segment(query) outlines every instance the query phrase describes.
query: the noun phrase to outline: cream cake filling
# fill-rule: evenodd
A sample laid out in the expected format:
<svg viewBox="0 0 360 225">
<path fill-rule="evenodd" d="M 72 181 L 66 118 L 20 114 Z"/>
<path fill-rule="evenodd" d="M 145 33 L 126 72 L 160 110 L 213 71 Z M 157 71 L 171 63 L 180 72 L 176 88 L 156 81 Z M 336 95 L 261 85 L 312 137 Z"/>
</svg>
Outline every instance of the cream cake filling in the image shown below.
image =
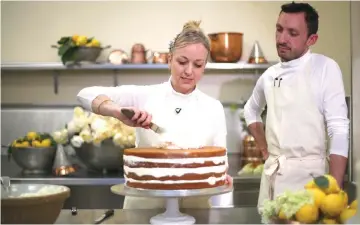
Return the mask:
<svg viewBox="0 0 360 225">
<path fill-rule="evenodd" d="M 159 178 L 161 177 L 172 176 L 182 176 L 186 174 L 197 174 L 218 173 L 223 173 L 227 170 L 227 165 L 220 165 L 218 166 L 205 167 L 193 168 L 141 168 L 131 168 L 127 166 L 124 166 L 124 170 L 125 174 L 133 173 L 137 175 L 138 176 L 151 176 Z"/>
<path fill-rule="evenodd" d="M 130 182 L 137 183 L 142 183 L 161 184 L 174 184 L 193 183 L 207 183 L 211 185 L 215 185 L 217 181 L 222 181 L 226 179 L 226 175 L 224 175 L 220 177 L 215 177 L 213 176 L 206 179 L 196 180 L 168 180 L 164 181 L 156 180 L 136 180 L 131 178 L 127 178 L 125 175 L 125 179 Z"/>
<path fill-rule="evenodd" d="M 212 162 L 217 165 L 223 163 L 227 161 L 227 156 L 208 157 L 200 158 L 179 158 L 175 159 L 171 158 L 172 159 L 164 158 L 146 158 L 135 156 L 129 155 L 125 155 L 124 154 L 123 159 L 127 164 L 131 165 L 135 165 L 138 163 L 144 162 L 155 163 L 160 163 L 179 164 L 183 165 L 187 164 L 191 164 L 196 163 L 203 164 L 206 162 Z"/>
</svg>

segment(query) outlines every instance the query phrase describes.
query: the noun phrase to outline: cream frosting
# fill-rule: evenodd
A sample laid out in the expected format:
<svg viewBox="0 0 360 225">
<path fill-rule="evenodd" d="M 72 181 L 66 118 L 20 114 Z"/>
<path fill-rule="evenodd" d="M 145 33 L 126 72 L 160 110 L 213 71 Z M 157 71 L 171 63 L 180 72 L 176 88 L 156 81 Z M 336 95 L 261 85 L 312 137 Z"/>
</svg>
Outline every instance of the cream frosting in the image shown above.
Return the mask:
<svg viewBox="0 0 360 225">
<path fill-rule="evenodd" d="M 126 180 L 133 183 L 142 183 L 161 184 L 174 184 L 193 183 L 207 183 L 211 185 L 215 185 L 217 181 L 222 181 L 226 179 L 226 175 L 224 175 L 220 177 L 215 177 L 213 176 L 206 179 L 198 180 L 168 180 L 164 181 L 156 180 L 137 180 L 130 178 L 125 177 Z"/>
<path fill-rule="evenodd" d="M 217 166 L 204 167 L 194 168 L 141 168 L 143 167 L 137 168 L 131 168 L 127 166 L 124 166 L 124 173 L 126 174 L 133 173 L 137 175 L 138 176 L 151 176 L 159 178 L 161 177 L 174 176 L 178 176 L 178 177 L 182 176 L 186 174 L 197 174 L 218 173 L 225 173 L 227 168 L 227 165 L 219 165 Z"/>
</svg>

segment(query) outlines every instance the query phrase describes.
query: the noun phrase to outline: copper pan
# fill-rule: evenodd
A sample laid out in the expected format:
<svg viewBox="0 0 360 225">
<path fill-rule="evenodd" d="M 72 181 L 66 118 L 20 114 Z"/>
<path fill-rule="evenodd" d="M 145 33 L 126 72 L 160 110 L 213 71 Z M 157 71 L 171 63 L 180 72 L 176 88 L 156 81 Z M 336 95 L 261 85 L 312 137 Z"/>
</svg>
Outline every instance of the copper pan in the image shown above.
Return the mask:
<svg viewBox="0 0 360 225">
<path fill-rule="evenodd" d="M 237 62 L 241 59 L 243 46 L 243 33 L 233 32 L 222 32 L 220 33 L 214 33 L 208 34 L 210 41 L 211 46 L 210 53 L 210 57 L 213 62 L 229 63 L 233 63 Z"/>
</svg>

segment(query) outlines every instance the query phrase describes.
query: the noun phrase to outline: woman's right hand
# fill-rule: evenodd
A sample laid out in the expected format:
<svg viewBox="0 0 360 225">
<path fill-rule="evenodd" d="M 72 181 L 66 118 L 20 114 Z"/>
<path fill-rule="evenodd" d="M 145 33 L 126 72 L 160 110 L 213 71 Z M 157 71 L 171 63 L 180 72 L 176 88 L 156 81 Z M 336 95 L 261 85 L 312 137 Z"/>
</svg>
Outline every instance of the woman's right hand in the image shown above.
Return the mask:
<svg viewBox="0 0 360 225">
<path fill-rule="evenodd" d="M 114 111 L 114 117 L 120 120 L 125 124 L 132 127 L 141 127 L 145 129 L 149 129 L 151 124 L 152 118 L 151 114 L 147 113 L 146 111 L 142 111 L 136 108 L 132 107 L 126 107 L 126 109 L 128 109 L 133 110 L 135 114 L 134 115 L 131 119 L 129 119 L 122 113 L 121 112 L 122 107 L 116 107 Z"/>
</svg>

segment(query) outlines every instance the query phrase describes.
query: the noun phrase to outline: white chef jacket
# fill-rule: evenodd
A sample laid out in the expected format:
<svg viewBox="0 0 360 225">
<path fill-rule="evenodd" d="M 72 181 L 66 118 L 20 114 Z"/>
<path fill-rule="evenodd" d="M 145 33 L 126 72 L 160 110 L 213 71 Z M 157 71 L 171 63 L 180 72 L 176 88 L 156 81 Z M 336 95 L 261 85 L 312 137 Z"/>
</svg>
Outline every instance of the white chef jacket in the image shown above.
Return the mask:
<svg viewBox="0 0 360 225">
<path fill-rule="evenodd" d="M 153 122 L 160 126 L 165 128 L 167 134 L 172 134 L 167 136 L 165 140 L 160 138 L 153 131 L 141 128 L 136 128 L 136 147 L 148 147 L 152 145 L 156 145 L 164 141 L 169 141 L 173 142 L 181 147 L 217 146 L 226 148 L 226 139 L 227 131 L 224 110 L 221 102 L 203 93 L 197 88 L 190 94 L 182 94 L 175 91 L 172 87 L 170 80 L 160 84 L 139 86 L 137 85 L 126 85 L 114 87 L 105 87 L 97 86 L 84 88 L 78 93 L 77 98 L 85 109 L 92 111 L 91 105 L 93 100 L 100 95 L 106 95 L 114 102 L 122 107 L 134 107 L 152 114 Z M 180 113 L 175 112 L 176 108 L 181 109 Z"/>
<path fill-rule="evenodd" d="M 300 58 L 287 62 L 281 62 L 267 69 L 258 80 L 251 96 L 247 102 L 244 109 L 244 115 L 247 125 L 257 122 L 262 122 L 261 114 L 266 104 L 266 98 L 264 90 L 265 86 L 270 85 L 265 82 L 272 82 L 273 79 L 267 79 L 270 77 L 283 76 L 285 81 L 286 77 L 294 76 L 296 70 L 297 71 L 304 68 L 305 63 L 309 58 L 311 71 L 310 77 L 311 89 L 316 99 L 318 108 L 323 115 L 326 123 L 328 135 L 330 139 L 330 154 L 340 155 L 346 157 L 348 156 L 349 136 L 349 120 L 347 116 L 348 111 L 345 99 L 345 94 L 341 71 L 337 63 L 332 59 L 323 55 L 312 53 L 310 50 Z"/>
</svg>

